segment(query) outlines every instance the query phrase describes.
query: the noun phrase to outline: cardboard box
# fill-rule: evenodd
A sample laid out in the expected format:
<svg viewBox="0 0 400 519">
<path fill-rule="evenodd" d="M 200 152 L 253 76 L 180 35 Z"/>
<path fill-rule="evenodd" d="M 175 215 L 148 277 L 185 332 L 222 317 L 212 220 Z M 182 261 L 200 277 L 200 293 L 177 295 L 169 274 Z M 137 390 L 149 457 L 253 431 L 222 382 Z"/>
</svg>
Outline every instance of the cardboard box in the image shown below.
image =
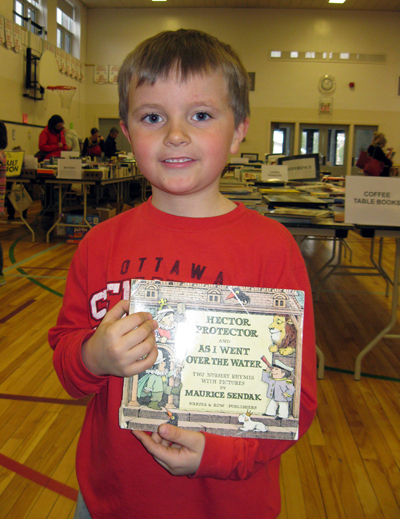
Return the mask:
<svg viewBox="0 0 400 519">
<path fill-rule="evenodd" d="M 83 221 L 83 215 L 66 214 L 66 223 L 75 225 L 65 227 L 65 235 L 68 241 L 72 240 L 76 241 L 80 241 L 90 229 L 84 225 L 80 225 Z M 100 222 L 99 215 L 87 215 L 86 219 L 88 223 L 94 226 Z"/>
<path fill-rule="evenodd" d="M 98 213 L 100 222 L 102 222 L 116 215 L 116 207 L 108 208 L 110 207 L 97 207 L 96 210 Z"/>
</svg>

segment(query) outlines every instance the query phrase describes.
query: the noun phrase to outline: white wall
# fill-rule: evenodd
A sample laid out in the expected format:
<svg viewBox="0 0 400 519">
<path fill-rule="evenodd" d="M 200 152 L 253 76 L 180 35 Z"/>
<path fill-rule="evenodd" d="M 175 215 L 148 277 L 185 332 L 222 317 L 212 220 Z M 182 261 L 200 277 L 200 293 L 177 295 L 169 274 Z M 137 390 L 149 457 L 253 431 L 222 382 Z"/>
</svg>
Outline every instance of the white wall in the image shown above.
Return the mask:
<svg viewBox="0 0 400 519">
<path fill-rule="evenodd" d="M 95 64 L 120 64 L 124 58 L 140 41 L 160 31 L 182 28 L 194 28 L 204 30 L 229 43 L 238 51 L 247 69 L 256 73 L 256 91 L 251 93 L 251 121 L 250 130 L 241 151 L 256 152 L 262 155 L 269 150 L 271 121 L 288 122 L 297 123 L 369 124 L 376 125 L 387 135 L 388 143 L 400 152 L 400 136 L 399 125 L 400 97 L 397 92 L 400 69 L 400 13 L 312 10 L 228 9 L 178 9 L 160 8 L 156 9 L 88 9 L 87 40 L 87 62 Z M 386 64 L 361 64 L 314 62 L 272 62 L 269 58 L 270 50 L 386 54 Z M 98 117 L 118 117 L 117 86 L 93 84 L 93 71 L 88 67 L 87 81 L 86 130 L 97 124 Z M 337 85 L 333 98 L 333 114 L 318 114 L 318 105 L 321 94 L 318 89 L 318 79 L 327 73 L 335 77 Z M 355 83 L 355 89 L 348 88 L 350 81 Z"/>
</svg>

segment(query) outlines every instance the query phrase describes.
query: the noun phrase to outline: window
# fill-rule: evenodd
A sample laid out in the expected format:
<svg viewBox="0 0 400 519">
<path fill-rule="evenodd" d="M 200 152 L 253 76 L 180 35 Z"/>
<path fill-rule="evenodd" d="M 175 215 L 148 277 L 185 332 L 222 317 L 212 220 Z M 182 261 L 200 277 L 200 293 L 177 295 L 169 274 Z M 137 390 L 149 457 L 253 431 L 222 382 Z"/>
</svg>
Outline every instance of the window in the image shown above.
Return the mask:
<svg viewBox="0 0 400 519">
<path fill-rule="evenodd" d="M 271 125 L 271 149 L 273 154 L 280 154 L 288 156 L 292 154 L 293 149 L 294 129 L 294 124 L 290 123 L 284 123 L 272 122 Z"/>
<path fill-rule="evenodd" d="M 158 294 L 157 290 L 154 286 L 150 286 L 150 287 L 146 289 L 145 296 L 145 297 L 149 299 L 153 299 L 157 298 L 157 294 Z"/>
<path fill-rule="evenodd" d="M 345 133 L 343 130 L 329 129 L 328 132 L 328 146 L 327 159 L 331 165 L 336 166 L 344 166 L 345 137 Z"/>
<path fill-rule="evenodd" d="M 220 301 L 220 293 L 216 291 L 210 291 L 208 294 L 208 295 L 207 299 L 209 303 L 219 303 Z"/>
<path fill-rule="evenodd" d="M 35 34 L 41 34 L 41 29 L 37 26 L 39 22 L 40 6 L 38 2 L 34 0 L 14 0 L 14 19 L 15 23 L 29 30 Z"/>
<path fill-rule="evenodd" d="M 301 150 L 301 154 L 309 154 L 318 153 L 319 149 L 319 129 L 306 129 L 302 131 Z"/>
<path fill-rule="evenodd" d="M 287 307 L 286 306 L 286 300 L 280 296 L 278 296 L 274 298 L 274 307 L 281 308 Z"/>
<path fill-rule="evenodd" d="M 63 50 L 69 54 L 72 54 L 73 38 L 75 27 L 74 21 L 75 17 L 75 11 L 74 6 L 65 0 L 57 0 L 57 47 Z"/>
</svg>

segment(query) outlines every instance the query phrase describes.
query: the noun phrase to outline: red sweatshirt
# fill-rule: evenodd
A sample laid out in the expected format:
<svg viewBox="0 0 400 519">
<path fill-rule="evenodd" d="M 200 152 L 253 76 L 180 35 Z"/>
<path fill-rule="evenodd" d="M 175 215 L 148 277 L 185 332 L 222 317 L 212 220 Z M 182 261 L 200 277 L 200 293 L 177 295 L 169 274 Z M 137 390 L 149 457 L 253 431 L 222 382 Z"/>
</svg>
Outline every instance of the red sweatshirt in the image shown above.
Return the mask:
<svg viewBox="0 0 400 519">
<path fill-rule="evenodd" d="M 192 478 L 172 476 L 153 459 L 129 430 L 119 429 L 118 412 L 122 396 L 123 378 L 108 376 L 96 376 L 88 371 L 82 361 L 81 346 L 93 333 L 107 310 L 112 307 L 122 298 L 128 299 L 131 278 L 138 278 L 304 290 L 306 294 L 304 326 L 302 379 L 299 436 L 303 435 L 310 425 L 316 410 L 316 362 L 312 299 L 307 272 L 300 252 L 290 233 L 278 223 L 247 209 L 241 204 L 229 214 L 211 218 L 186 218 L 170 215 L 157 210 L 150 201 L 138 207 L 115 217 L 93 228 L 81 242 L 71 264 L 62 308 L 56 326 L 49 332 L 49 343 L 54 350 L 54 365 L 63 386 L 72 397 L 78 398 L 93 393 L 93 397 L 88 406 L 77 450 L 77 474 L 81 491 L 93 519 L 129 518 L 152 519 L 171 517 L 175 519 L 201 519 L 257 517 L 261 519 L 275 519 L 280 511 L 279 473 L 280 455 L 295 443 L 291 441 L 235 438 L 206 434 L 205 448 L 199 469 Z"/>
<path fill-rule="evenodd" d="M 46 158 L 53 157 L 60 157 L 60 151 L 66 151 L 67 147 L 65 139 L 64 132 L 62 131 L 59 133 L 54 133 L 49 130 L 47 125 L 40 134 L 39 139 L 39 150 L 43 152 L 47 153 Z M 60 149 L 59 144 L 60 141 L 63 145 Z"/>
</svg>

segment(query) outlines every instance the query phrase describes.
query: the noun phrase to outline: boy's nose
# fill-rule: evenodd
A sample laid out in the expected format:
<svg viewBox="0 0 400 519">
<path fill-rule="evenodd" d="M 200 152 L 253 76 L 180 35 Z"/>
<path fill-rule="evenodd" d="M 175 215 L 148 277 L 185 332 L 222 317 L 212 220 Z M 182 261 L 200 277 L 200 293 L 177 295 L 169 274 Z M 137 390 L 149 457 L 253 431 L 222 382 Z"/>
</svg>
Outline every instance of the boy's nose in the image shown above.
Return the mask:
<svg viewBox="0 0 400 519">
<path fill-rule="evenodd" d="M 191 141 L 185 124 L 181 122 L 171 122 L 168 126 L 166 135 L 164 140 L 164 144 L 167 145 L 179 146 L 187 144 Z"/>
</svg>

